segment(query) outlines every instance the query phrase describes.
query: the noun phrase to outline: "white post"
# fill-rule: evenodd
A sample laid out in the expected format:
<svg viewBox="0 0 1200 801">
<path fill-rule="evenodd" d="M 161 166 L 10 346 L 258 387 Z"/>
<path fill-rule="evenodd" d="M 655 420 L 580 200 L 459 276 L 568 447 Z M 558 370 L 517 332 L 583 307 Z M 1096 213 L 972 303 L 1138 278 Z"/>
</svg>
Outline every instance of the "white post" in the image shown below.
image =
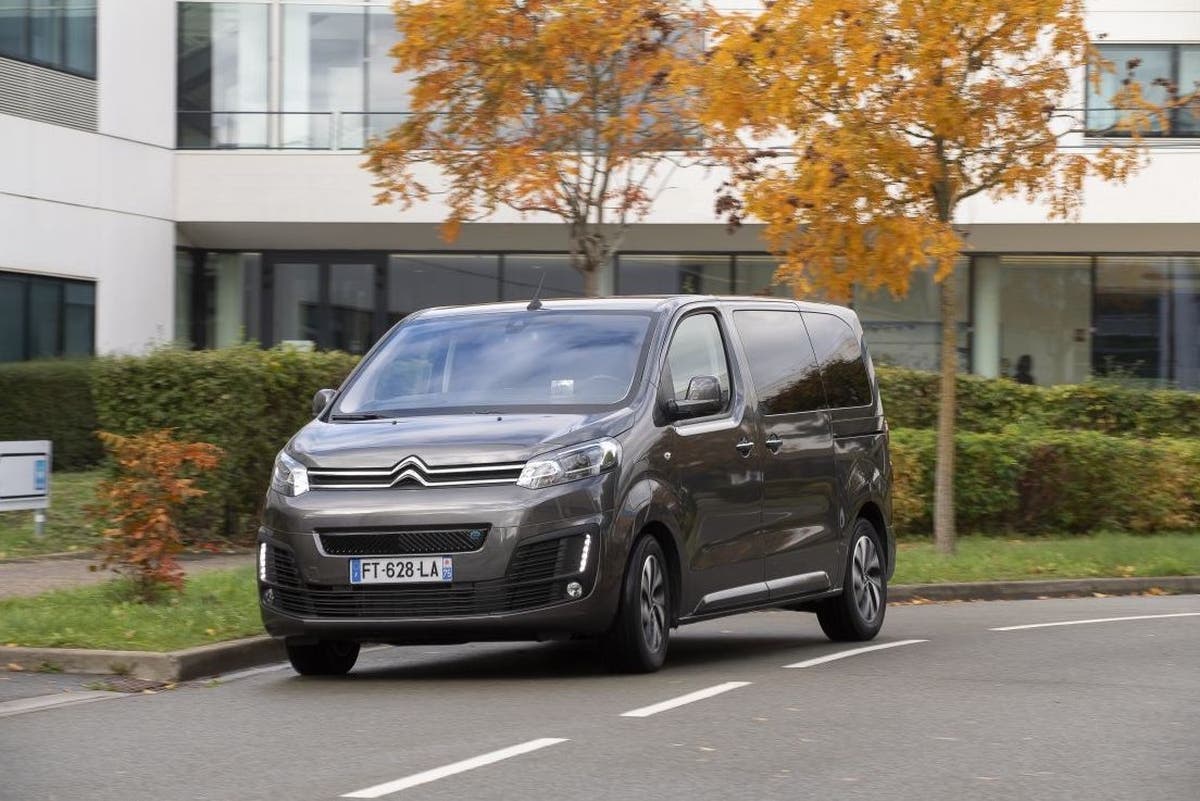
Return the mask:
<svg viewBox="0 0 1200 801">
<path fill-rule="evenodd" d="M 991 378 L 998 377 L 1001 357 L 1001 319 L 1002 269 L 999 256 L 977 256 L 973 261 L 972 372 L 978 375 Z"/>
</svg>

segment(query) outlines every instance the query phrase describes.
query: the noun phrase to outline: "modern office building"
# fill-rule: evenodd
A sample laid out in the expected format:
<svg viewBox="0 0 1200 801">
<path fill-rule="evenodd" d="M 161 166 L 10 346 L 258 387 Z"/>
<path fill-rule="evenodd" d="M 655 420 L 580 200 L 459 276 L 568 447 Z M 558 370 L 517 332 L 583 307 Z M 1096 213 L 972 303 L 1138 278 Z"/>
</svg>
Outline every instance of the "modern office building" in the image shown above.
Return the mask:
<svg viewBox="0 0 1200 801">
<path fill-rule="evenodd" d="M 267 344 L 298 340 L 361 352 L 393 322 L 424 306 L 523 298 L 543 279 L 547 295 L 577 294 L 583 283 L 567 264 L 565 227 L 556 221 L 508 212 L 466 227 L 452 246 L 437 235 L 445 210 L 436 200 L 405 211 L 376 204 L 360 150 L 367 136 L 385 131 L 405 113 L 408 84 L 386 54 L 396 35 L 387 3 L 283 0 L 0 0 L 0 360 L 139 350 L 172 340 L 212 348 L 250 338 Z M 959 217 L 969 244 L 959 271 L 962 363 L 981 375 L 1012 374 L 1020 357 L 1029 355 L 1037 384 L 1079 382 L 1098 372 L 1200 390 L 1200 118 L 1179 111 L 1168 135 L 1150 135 L 1148 165 L 1125 185 L 1089 184 L 1078 221 L 1048 221 L 1045 209 L 1016 200 L 973 199 Z M 702 169 L 683 169 L 644 221 L 634 227 L 602 283 L 612 293 L 769 293 L 773 264 L 752 224 L 729 236 L 710 202 L 720 177 Z M 1185 88 L 1200 80 L 1200 1 L 1089 0 L 1089 27 L 1108 57 L 1121 63 L 1132 57 Z M 937 362 L 936 289 L 921 275 L 905 299 L 860 294 L 853 302 L 867 325 L 877 358 L 931 369 Z M 1102 100 L 1080 75 L 1077 94 L 1065 102 L 1087 109 L 1086 128 L 1063 146 L 1094 147 L 1110 122 Z"/>
</svg>

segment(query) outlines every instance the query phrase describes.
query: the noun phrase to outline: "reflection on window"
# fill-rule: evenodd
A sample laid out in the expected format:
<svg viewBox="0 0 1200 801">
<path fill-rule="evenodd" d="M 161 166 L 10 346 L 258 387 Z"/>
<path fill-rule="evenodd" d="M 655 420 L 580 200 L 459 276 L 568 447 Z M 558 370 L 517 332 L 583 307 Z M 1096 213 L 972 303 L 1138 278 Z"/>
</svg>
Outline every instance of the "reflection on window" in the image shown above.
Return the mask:
<svg viewBox="0 0 1200 801">
<path fill-rule="evenodd" d="M 687 399 L 687 392 L 692 378 L 710 376 L 716 378 L 721 389 L 723 403 L 730 398 L 730 384 L 726 353 L 715 315 L 701 313 L 689 316 L 680 323 L 673 336 L 667 356 L 667 362 L 671 377 L 674 399 L 680 401 Z"/>
<path fill-rule="evenodd" d="M 495 312 L 468 315 L 421 317 L 397 329 L 381 346 L 341 397 L 335 413 L 396 412 L 459 407 L 563 406 L 614 404 L 629 393 L 641 358 L 652 315 L 635 313 L 545 311 Z"/>
<path fill-rule="evenodd" d="M 397 254 L 389 257 L 387 279 L 387 323 L 391 325 L 416 311 L 433 306 L 454 305 L 494 302 L 498 300 L 499 274 L 499 259 L 497 255 L 451 254 Z"/>
<path fill-rule="evenodd" d="M 358 354 L 364 353 L 375 340 L 372 333 L 375 302 L 375 268 L 373 264 L 332 264 L 330 270 L 330 319 L 331 337 L 328 347 Z"/>
<path fill-rule="evenodd" d="M 1139 85 L 1142 96 L 1151 104 L 1176 106 L 1167 115 L 1168 130 L 1164 130 L 1162 119 L 1152 116 L 1149 129 L 1142 131 L 1142 135 L 1200 136 L 1200 62 L 1200 44 L 1101 44 L 1096 46 L 1103 58 L 1112 64 L 1113 71 L 1100 73 L 1098 89 L 1089 80 L 1087 84 L 1087 103 L 1086 130 L 1093 135 L 1128 135 L 1117 127 L 1125 114 L 1121 109 L 1113 107 L 1113 101 L 1130 71 Z M 1193 96 L 1193 102 L 1180 105 L 1179 100 Z M 1176 87 L 1173 95 L 1167 87 Z"/>
<path fill-rule="evenodd" d="M 584 282 L 582 274 L 572 266 L 570 256 L 564 255 L 507 254 L 504 263 L 504 277 L 501 296 L 503 300 L 530 300 L 541 284 L 540 297 L 544 299 L 571 297 L 580 297 L 584 295 Z"/>
<path fill-rule="evenodd" d="M 727 295 L 732 293 L 731 258 L 725 255 L 622 255 L 618 258 L 618 290 L 621 295 L 694 294 L 712 294 Z"/>
<path fill-rule="evenodd" d="M 1045 256 L 1000 256 L 1000 362 L 998 373 L 1023 383 L 1045 385 L 1082 382 L 1091 373 L 1091 257 L 1049 255 Z"/>
<path fill-rule="evenodd" d="M 228 3 L 180 2 L 178 10 L 178 63 L 177 68 L 178 148 L 268 147 L 268 7 L 260 3 Z"/>
<path fill-rule="evenodd" d="M 0 362 L 64 356 L 88 356 L 94 352 L 95 304 L 94 283 L 14 273 L 0 273 Z"/>
<path fill-rule="evenodd" d="M 319 265 L 312 263 L 279 263 L 274 266 L 273 343 L 306 343 L 311 347 L 320 342 L 320 312 Z"/>
<path fill-rule="evenodd" d="M 908 294 L 898 299 L 886 290 L 871 293 L 856 291 L 853 305 L 864 328 L 875 362 L 936 371 L 940 361 L 941 326 L 939 307 L 939 288 L 931 273 L 923 271 L 912 274 Z M 956 267 L 954 277 L 956 305 L 959 328 L 957 340 L 961 370 L 965 370 L 968 350 L 967 329 L 969 302 L 967 295 L 968 269 L 966 259 L 961 259 Z"/>
<path fill-rule="evenodd" d="M 788 414 L 819 409 L 826 405 L 821 379 L 811 344 L 798 311 L 783 311 L 754 310 L 734 312 L 734 320 L 744 347 L 758 397 L 760 411 L 765 415 Z"/>
<path fill-rule="evenodd" d="M 0 55 L 91 78 L 96 77 L 96 0 L 0 0 Z"/>
<path fill-rule="evenodd" d="M 829 314 L 804 312 L 803 317 L 820 369 L 821 379 L 829 405 L 833 408 L 844 408 L 868 405 L 872 402 L 872 393 L 860 343 L 850 326 L 837 316 Z"/>
<path fill-rule="evenodd" d="M 1119 380 L 1131 380 L 1163 386 L 1171 385 L 1189 389 L 1200 389 L 1200 257 L 1106 256 L 1097 258 L 1095 300 L 1093 366 L 1096 374 Z"/>
</svg>

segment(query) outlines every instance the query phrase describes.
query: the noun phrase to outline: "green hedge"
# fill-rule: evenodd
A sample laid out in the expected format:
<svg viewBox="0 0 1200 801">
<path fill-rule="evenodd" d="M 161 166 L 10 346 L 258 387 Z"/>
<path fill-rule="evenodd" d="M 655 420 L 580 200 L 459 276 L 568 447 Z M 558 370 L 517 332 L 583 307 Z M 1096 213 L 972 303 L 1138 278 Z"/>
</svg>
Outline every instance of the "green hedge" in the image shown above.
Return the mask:
<svg viewBox="0 0 1200 801">
<path fill-rule="evenodd" d="M 1200 528 L 1200 439 L 1149 439 L 1111 436 L 1095 432 L 1016 428 L 994 433 L 960 433 L 956 439 L 955 502 L 958 527 L 969 532 L 1029 532 L 1052 531 L 1084 533 L 1102 528 L 1136 531 L 1156 531 Z M 894 476 L 894 517 L 899 535 L 927 535 L 931 530 L 935 434 L 926 430 L 892 430 L 892 453 Z"/>
<path fill-rule="evenodd" d="M 51 440 L 53 444 L 53 469 L 75 471 L 94 466 L 102 458 L 102 449 L 94 434 L 98 426 L 91 390 L 92 361 L 83 359 L 73 359 L 0 364 L 0 440 Z"/>
<path fill-rule="evenodd" d="M 180 438 L 213 443 L 226 451 L 219 469 L 200 483 L 210 495 L 194 508 L 187 527 L 197 531 L 224 530 L 232 535 L 252 528 L 269 480 L 274 456 L 296 430 L 311 419 L 311 400 L 316 389 L 338 386 L 357 361 L 357 356 L 339 352 L 303 352 L 292 350 L 264 350 L 248 345 L 218 350 L 192 351 L 165 349 L 140 357 L 114 357 L 98 359 L 93 388 L 101 428 L 122 435 L 160 427 L 174 428 Z"/>
<path fill-rule="evenodd" d="M 993 432 L 1013 424 L 1031 424 L 1048 428 L 1097 431 L 1114 435 L 1200 437 L 1200 392 L 1137 389 L 1098 383 L 1058 386 L 1047 388 L 1023 385 L 1004 379 L 991 379 L 959 374 L 957 381 L 958 431 Z M 936 373 L 882 366 L 877 369 L 886 414 L 893 428 L 933 428 L 936 423 L 939 377 Z"/>
</svg>

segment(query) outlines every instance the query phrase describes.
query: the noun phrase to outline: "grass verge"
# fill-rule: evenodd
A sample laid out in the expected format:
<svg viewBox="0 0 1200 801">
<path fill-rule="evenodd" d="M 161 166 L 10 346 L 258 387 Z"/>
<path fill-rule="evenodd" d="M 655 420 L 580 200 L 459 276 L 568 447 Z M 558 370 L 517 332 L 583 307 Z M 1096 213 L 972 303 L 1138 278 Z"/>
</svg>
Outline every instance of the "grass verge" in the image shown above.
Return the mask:
<svg viewBox="0 0 1200 801">
<path fill-rule="evenodd" d="M 85 508 L 94 502 L 96 486 L 105 473 L 101 470 L 53 473 L 50 480 L 51 498 L 43 537 L 36 537 L 34 529 L 34 511 L 16 511 L 0 512 L 0 559 L 70 551 L 89 551 L 95 548 L 99 538 L 85 512 Z"/>
<path fill-rule="evenodd" d="M 32 597 L 0 600 L 0 643 L 11 645 L 157 651 L 168 651 L 263 633 L 257 602 L 253 566 L 228 570 L 207 571 L 188 578 L 184 592 L 157 604 L 143 604 L 128 600 L 126 585 L 122 580 L 76 589 L 55 591 Z"/>
<path fill-rule="evenodd" d="M 1083 537 L 1012 539 L 965 537 L 959 540 L 957 553 L 951 557 L 937 553 L 931 543 L 901 542 L 898 546 L 896 572 L 891 584 L 1110 577 L 1189 575 L 1200 574 L 1200 532 L 1175 534 L 1143 535 L 1104 533 Z"/>
</svg>

